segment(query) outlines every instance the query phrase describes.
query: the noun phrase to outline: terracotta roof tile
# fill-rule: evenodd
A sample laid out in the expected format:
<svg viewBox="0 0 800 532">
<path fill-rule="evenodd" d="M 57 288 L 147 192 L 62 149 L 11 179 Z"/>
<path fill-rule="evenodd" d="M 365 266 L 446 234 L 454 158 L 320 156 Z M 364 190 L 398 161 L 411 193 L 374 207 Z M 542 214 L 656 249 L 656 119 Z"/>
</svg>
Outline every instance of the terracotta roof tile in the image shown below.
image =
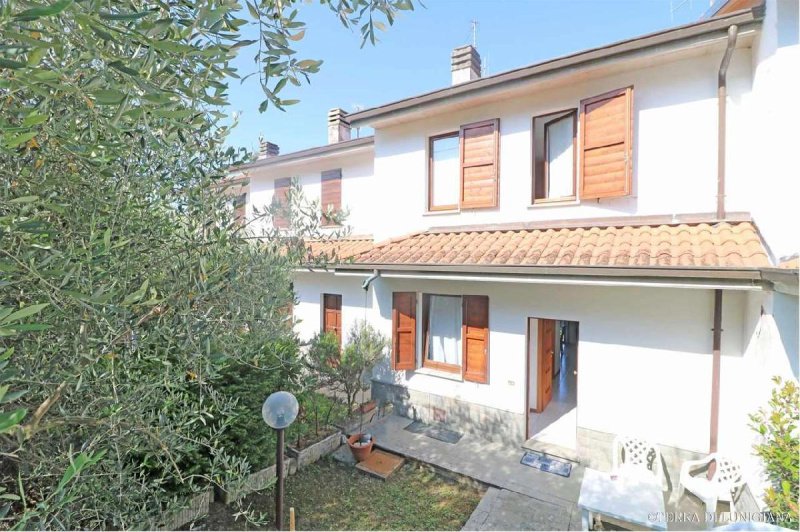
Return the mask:
<svg viewBox="0 0 800 532">
<path fill-rule="evenodd" d="M 348 260 L 373 248 L 374 244 L 373 238 L 363 237 L 349 237 L 345 238 L 320 240 L 310 240 L 306 242 L 309 253 L 309 259 L 313 261 L 313 257 L 323 257 L 332 260 Z"/>
<path fill-rule="evenodd" d="M 449 230 L 435 230 L 376 245 L 366 250 L 356 257 L 355 262 L 371 264 L 471 265 L 578 266 L 653 267 L 720 267 L 753 268 L 770 266 L 769 259 L 759 235 L 751 221 L 731 221 L 712 223 L 684 223 L 648 225 L 592 226 L 584 227 L 508 230 L 491 229 Z"/>
</svg>

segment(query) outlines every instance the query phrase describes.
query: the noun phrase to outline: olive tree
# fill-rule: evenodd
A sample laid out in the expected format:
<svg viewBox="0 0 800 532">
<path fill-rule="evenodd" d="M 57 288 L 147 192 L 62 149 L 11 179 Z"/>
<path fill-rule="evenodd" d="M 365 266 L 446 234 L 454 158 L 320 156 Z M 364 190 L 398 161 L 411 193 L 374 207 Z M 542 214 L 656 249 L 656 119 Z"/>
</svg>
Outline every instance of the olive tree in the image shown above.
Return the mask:
<svg viewBox="0 0 800 532">
<path fill-rule="evenodd" d="M 253 238 L 236 223 L 222 191 L 228 168 L 250 159 L 248 152 L 225 148 L 227 87 L 231 80 L 257 74 L 265 97 L 259 109 L 288 107 L 295 101 L 282 97 L 288 84 L 300 85 L 321 67 L 319 60 L 299 58 L 292 46 L 304 37 L 301 1 L 265 0 L 241 4 L 234 0 L 60 0 L 45 2 L 10 1 L 0 4 L 0 353 L 0 454 L 0 528 L 152 528 L 158 516 L 194 490 L 248 473 L 248 461 L 228 439 L 238 399 L 224 386 L 233 364 L 263 374 L 267 386 L 290 387 L 298 372 L 287 309 L 292 304 L 291 271 L 308 254 L 304 243 L 319 224 L 304 221 L 290 239 L 270 232 Z M 320 0 L 345 26 L 358 28 L 364 42 L 374 42 L 376 31 L 412 5 L 408 0 Z M 238 72 L 230 65 L 238 53 L 255 53 L 253 72 Z M 258 40 L 245 40 L 243 30 L 257 24 Z"/>
</svg>

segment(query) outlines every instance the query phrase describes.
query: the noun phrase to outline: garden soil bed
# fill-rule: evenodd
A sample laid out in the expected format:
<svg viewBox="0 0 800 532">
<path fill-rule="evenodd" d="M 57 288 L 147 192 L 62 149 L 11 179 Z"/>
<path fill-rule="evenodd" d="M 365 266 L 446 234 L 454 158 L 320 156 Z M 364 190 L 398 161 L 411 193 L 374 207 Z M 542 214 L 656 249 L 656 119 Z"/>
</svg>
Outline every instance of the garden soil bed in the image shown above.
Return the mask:
<svg viewBox="0 0 800 532">
<path fill-rule="evenodd" d="M 324 458 L 314 464 L 309 465 L 286 479 L 285 528 L 288 529 L 289 507 L 295 507 L 297 530 L 461 530 L 485 491 L 467 484 L 444 479 L 427 468 L 411 463 L 407 464 L 386 481 L 370 477 L 350 466 Z M 235 516 L 241 511 L 235 503 L 227 506 L 217 501 L 211 504 L 209 516 L 195 524 L 194 529 L 215 530 L 273 530 L 274 520 L 274 493 L 271 489 L 260 493 L 252 494 L 241 501 L 241 506 L 261 515 L 265 522 L 261 525 L 248 523 L 243 515 Z"/>
</svg>

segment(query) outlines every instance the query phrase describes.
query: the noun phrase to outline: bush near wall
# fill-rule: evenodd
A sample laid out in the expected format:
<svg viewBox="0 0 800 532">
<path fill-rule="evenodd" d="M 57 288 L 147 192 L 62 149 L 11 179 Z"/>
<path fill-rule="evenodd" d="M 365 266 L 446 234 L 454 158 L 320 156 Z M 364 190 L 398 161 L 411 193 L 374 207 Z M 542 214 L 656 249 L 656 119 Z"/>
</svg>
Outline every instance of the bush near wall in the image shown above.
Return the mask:
<svg viewBox="0 0 800 532">
<path fill-rule="evenodd" d="M 777 516 L 780 525 L 796 531 L 800 523 L 798 516 L 798 500 L 800 496 L 800 434 L 798 434 L 798 422 L 800 418 L 800 389 L 795 381 L 783 381 L 779 376 L 773 379 L 775 384 L 769 404 L 769 408 L 760 410 L 751 416 L 752 427 L 760 434 L 762 441 L 755 446 L 756 453 L 763 461 L 770 484 L 765 497 L 769 510 Z"/>
</svg>

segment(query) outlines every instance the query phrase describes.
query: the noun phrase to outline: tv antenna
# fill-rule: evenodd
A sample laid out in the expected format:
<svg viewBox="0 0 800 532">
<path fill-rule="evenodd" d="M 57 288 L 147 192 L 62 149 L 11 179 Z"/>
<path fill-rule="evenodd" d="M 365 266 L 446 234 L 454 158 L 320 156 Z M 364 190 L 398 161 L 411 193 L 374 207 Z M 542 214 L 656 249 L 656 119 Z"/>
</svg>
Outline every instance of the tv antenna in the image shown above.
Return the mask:
<svg viewBox="0 0 800 532">
<path fill-rule="evenodd" d="M 475 48 L 477 48 L 477 34 L 479 22 L 475 19 L 472 19 L 470 23 L 471 27 L 472 45 Z"/>
</svg>

